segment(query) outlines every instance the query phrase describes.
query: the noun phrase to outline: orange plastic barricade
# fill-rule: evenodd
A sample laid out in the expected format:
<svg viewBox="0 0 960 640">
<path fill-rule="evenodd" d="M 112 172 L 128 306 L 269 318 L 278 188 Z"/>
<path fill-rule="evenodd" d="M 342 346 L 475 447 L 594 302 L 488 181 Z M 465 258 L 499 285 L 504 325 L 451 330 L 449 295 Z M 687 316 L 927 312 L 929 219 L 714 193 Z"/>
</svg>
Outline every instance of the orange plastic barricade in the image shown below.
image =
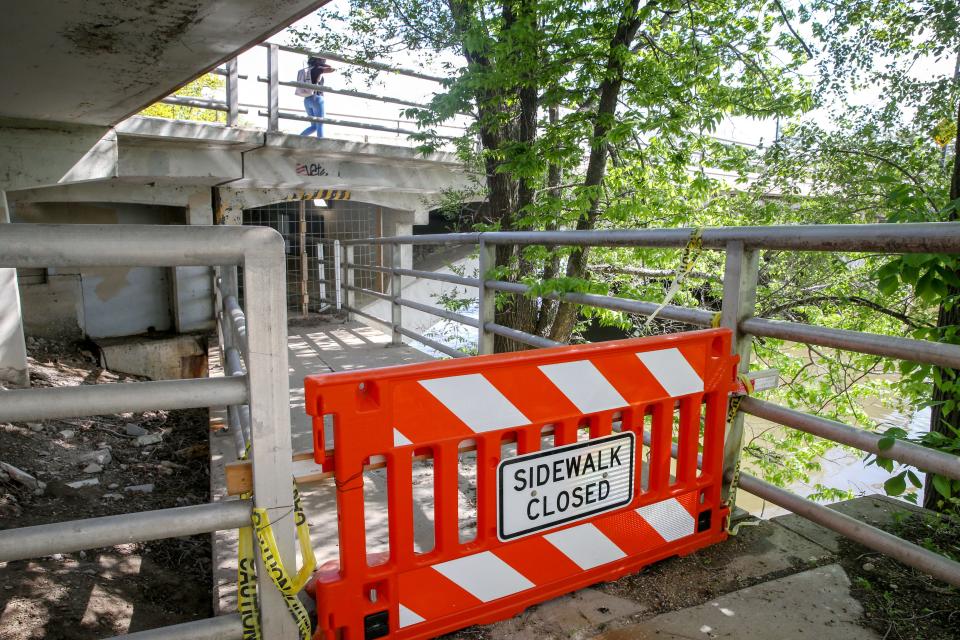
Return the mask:
<svg viewBox="0 0 960 640">
<path fill-rule="evenodd" d="M 730 354 L 730 330 L 713 330 L 307 377 L 306 409 L 313 418 L 315 461 L 335 473 L 340 553 L 338 566 L 318 573 L 307 590 L 317 601 L 317 639 L 431 638 L 468 625 L 501 620 L 537 603 L 597 582 L 615 579 L 665 557 L 685 554 L 724 539 L 727 510 L 720 502 L 722 455 L 728 395 L 735 390 L 737 357 Z M 369 465 L 386 464 L 389 554 L 367 554 L 362 470 Z M 428 553 L 415 553 L 412 462 L 419 455 L 433 457 L 435 547 Z M 476 449 L 477 537 L 461 544 L 458 523 L 458 456 Z M 333 452 L 325 451 L 323 415 L 333 415 Z M 501 458 L 505 442 L 517 442 L 517 456 Z M 553 432 L 553 447 L 542 447 L 543 434 Z M 675 468 L 671 462 L 671 444 L 679 447 Z"/>
</svg>

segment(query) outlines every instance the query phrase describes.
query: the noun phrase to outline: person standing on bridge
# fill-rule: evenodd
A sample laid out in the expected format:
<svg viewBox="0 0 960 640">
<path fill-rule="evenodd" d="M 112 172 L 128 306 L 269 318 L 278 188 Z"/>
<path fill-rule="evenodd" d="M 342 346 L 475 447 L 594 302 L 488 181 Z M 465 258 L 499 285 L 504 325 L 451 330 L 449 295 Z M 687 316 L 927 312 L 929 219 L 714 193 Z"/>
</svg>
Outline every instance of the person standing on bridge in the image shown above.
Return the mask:
<svg viewBox="0 0 960 640">
<path fill-rule="evenodd" d="M 334 68 L 327 64 L 325 58 L 313 57 L 308 57 L 308 67 L 301 69 L 298 73 L 297 82 L 320 86 L 324 84 L 323 74 L 333 72 Z M 320 118 L 324 118 L 324 101 L 322 90 L 318 90 L 298 87 L 295 94 L 304 98 L 304 107 L 308 116 Z M 323 136 L 323 124 L 315 121 L 300 134 L 309 135 L 315 131 L 318 138 Z"/>
</svg>

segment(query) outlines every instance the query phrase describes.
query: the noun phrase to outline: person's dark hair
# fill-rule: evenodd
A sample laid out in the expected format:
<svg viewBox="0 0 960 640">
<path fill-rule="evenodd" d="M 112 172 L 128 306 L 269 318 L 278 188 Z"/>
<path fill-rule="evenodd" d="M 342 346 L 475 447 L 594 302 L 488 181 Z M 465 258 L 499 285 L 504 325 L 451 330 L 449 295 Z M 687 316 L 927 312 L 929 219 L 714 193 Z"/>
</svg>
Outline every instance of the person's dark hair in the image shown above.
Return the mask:
<svg viewBox="0 0 960 640">
<path fill-rule="evenodd" d="M 326 62 L 325 58 L 315 57 L 308 57 L 308 66 L 313 67 L 320 67 L 325 66 Z"/>
</svg>

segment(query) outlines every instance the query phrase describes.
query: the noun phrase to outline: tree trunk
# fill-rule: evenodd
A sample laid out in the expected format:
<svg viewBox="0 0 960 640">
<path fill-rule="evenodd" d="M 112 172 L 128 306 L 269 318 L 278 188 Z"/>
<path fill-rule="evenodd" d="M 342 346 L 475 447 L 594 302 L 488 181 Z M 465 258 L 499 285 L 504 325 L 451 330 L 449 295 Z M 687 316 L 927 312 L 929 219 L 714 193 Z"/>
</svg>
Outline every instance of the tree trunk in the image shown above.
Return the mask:
<svg viewBox="0 0 960 640">
<path fill-rule="evenodd" d="M 933 392 L 933 402 L 930 431 L 936 433 L 940 433 L 951 438 L 956 437 L 951 428 L 956 429 L 960 424 L 960 392 L 954 391 L 948 393 L 935 384 Z M 955 143 L 954 156 L 950 193 L 951 202 L 960 199 L 960 103 L 958 103 L 957 121 L 958 133 Z M 960 325 L 960 304 L 953 304 L 948 310 L 941 301 L 938 314 L 937 329 Z M 924 494 L 924 507 L 937 510 L 941 497 L 932 484 L 932 474 L 927 473 Z M 942 381 L 956 380 L 959 371 L 952 369 L 939 368 L 939 372 Z M 960 301 L 960 289 L 950 285 L 946 301 Z M 944 415 L 941 409 L 947 399 L 953 399 L 957 405 L 948 415 Z M 950 212 L 948 220 L 953 221 L 960 219 L 956 206 Z"/>
<path fill-rule="evenodd" d="M 638 12 L 639 0 L 633 0 L 620 17 L 617 29 L 611 41 L 606 67 L 607 73 L 600 87 L 598 105 L 594 120 L 594 128 L 589 159 L 583 187 L 592 190 L 586 215 L 578 221 L 576 228 L 580 230 L 589 230 L 594 228 L 600 212 L 600 187 L 604 179 L 607 157 L 607 136 L 615 118 L 616 107 L 625 72 L 623 49 L 628 49 L 636 36 L 641 22 Z M 568 342 L 577 320 L 578 305 L 567 303 L 559 303 L 550 333 L 550 339 L 560 342 Z M 567 262 L 566 277 L 581 279 L 587 272 L 589 248 L 585 247 L 572 253 Z"/>
</svg>

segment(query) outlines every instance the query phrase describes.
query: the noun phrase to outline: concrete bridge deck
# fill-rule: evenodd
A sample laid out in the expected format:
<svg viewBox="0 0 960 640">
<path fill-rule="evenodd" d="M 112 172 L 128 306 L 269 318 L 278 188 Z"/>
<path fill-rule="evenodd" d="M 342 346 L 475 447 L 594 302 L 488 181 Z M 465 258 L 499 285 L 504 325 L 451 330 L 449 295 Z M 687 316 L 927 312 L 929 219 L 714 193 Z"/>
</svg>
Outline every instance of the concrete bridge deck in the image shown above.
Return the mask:
<svg viewBox="0 0 960 640">
<path fill-rule="evenodd" d="M 489 626 L 467 628 L 448 637 L 467 639 L 514 640 L 553 638 L 602 638 L 607 640 L 719 638 L 760 639 L 879 640 L 880 636 L 862 625 L 863 607 L 851 593 L 851 580 L 841 563 L 841 546 L 836 535 L 791 514 L 742 528 L 735 538 L 687 557 L 669 559 L 615 582 L 596 585 L 534 607 L 516 617 Z M 388 335 L 358 323 L 332 322 L 289 328 L 292 426 L 295 450 L 311 447 L 310 424 L 303 410 L 303 377 L 313 373 L 370 368 L 427 361 L 430 357 L 408 346 L 391 346 Z M 335 496 L 329 482 L 302 488 L 313 540 L 319 563 L 337 559 Z M 235 610 L 236 550 L 235 536 L 221 533 L 214 544 L 215 588 L 219 614 Z M 877 525 L 889 524 L 906 505 L 878 496 L 869 496 L 837 504 L 834 508 Z M 234 457 L 229 435 L 213 435 L 211 440 L 215 466 Z M 414 533 L 418 546 L 430 545 L 432 513 L 421 513 Z M 366 488 L 374 497 L 385 490 L 385 478 L 365 478 Z M 213 494 L 223 498 L 222 473 L 212 473 Z M 429 487 L 418 487 L 415 477 L 415 504 L 427 502 Z M 373 547 L 386 545 L 385 532 L 373 535 Z M 377 527 L 376 517 L 367 527 Z"/>
</svg>

